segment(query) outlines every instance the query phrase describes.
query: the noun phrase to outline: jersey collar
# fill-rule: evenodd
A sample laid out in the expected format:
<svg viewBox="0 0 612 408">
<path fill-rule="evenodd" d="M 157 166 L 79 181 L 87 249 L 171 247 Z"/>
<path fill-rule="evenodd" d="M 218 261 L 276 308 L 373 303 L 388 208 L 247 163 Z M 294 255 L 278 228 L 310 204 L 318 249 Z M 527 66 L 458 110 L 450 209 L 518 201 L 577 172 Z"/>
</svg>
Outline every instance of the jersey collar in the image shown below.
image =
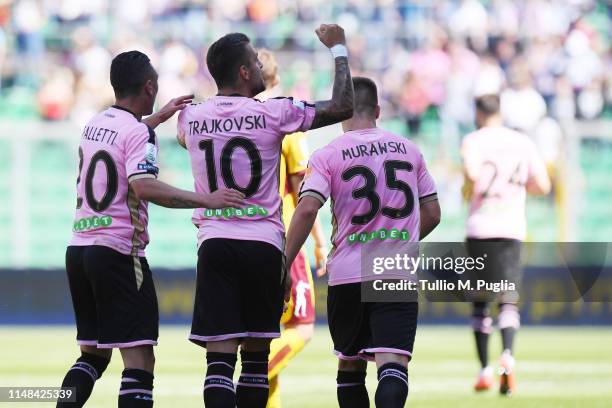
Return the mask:
<svg viewBox="0 0 612 408">
<path fill-rule="evenodd" d="M 245 96 L 238 93 L 233 93 L 229 95 L 222 95 L 218 94 L 215 96 L 220 97 L 245 97 Z"/>
<path fill-rule="evenodd" d="M 121 110 L 126 112 L 130 114 L 136 118 L 137 120 L 138 118 L 135 113 L 126 108 L 116 105 L 112 105 L 111 107 L 115 109 Z"/>
</svg>

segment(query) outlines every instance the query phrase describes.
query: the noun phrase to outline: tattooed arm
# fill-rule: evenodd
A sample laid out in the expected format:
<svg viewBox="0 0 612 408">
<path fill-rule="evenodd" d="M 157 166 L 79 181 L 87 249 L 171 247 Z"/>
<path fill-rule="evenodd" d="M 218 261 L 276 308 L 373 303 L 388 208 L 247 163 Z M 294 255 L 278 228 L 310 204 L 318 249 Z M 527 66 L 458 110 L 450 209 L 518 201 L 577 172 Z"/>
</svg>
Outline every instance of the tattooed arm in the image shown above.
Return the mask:
<svg viewBox="0 0 612 408">
<path fill-rule="evenodd" d="M 352 80 L 348 62 L 348 57 L 344 56 L 335 56 L 335 73 L 332 97 L 331 100 L 321 101 L 315 102 L 315 116 L 310 129 L 315 129 L 337 123 L 350 118 L 353 114 L 354 98 L 354 93 Z M 316 32 L 321 42 L 329 48 L 336 46 L 344 46 L 346 42 L 343 28 L 334 24 L 328 25 L 322 24 Z"/>
<path fill-rule="evenodd" d="M 354 94 L 352 81 L 347 57 L 337 57 L 335 60 L 335 75 L 333 89 L 332 100 L 320 101 L 315 102 L 315 116 L 310 129 L 314 129 L 330 125 L 341 122 L 352 117 L 353 113 L 353 106 Z"/>
<path fill-rule="evenodd" d="M 176 188 L 154 178 L 140 178 L 130 182 L 130 188 L 132 188 L 139 199 L 149 201 L 161 206 L 169 208 L 214 208 L 237 207 L 243 204 L 244 195 L 236 190 L 225 189 L 221 189 L 209 194 L 200 194 Z"/>
</svg>

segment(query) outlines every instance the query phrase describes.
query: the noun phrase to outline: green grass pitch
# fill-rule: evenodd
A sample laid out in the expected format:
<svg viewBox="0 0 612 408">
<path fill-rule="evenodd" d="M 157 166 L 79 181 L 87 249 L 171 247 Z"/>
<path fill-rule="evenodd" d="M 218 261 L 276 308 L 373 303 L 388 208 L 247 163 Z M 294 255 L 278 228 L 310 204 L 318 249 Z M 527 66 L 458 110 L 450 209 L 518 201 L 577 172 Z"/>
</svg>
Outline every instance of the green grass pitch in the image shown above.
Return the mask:
<svg viewBox="0 0 612 408">
<path fill-rule="evenodd" d="M 418 407 L 612 407 L 612 328 L 570 327 L 531 327 L 522 329 L 518 335 L 516 352 L 518 388 L 516 394 L 510 398 L 500 398 L 495 391 L 477 395 L 471 389 L 478 369 L 471 334 L 468 327 L 421 326 L 417 335 L 414 358 L 409 367 L 410 391 L 407 406 Z M 0 386 L 58 386 L 65 372 L 77 356 L 73 327 L 13 327 L 0 326 Z M 203 350 L 187 341 L 188 328 L 180 326 L 163 326 L 160 335 L 160 344 L 156 349 L 155 406 L 177 408 L 203 407 L 201 392 L 205 367 Z M 336 361 L 331 352 L 331 344 L 326 327 L 319 327 L 312 342 L 292 361 L 281 377 L 284 407 L 336 407 L 335 390 Z M 96 386 L 87 407 L 116 407 L 116 395 L 120 380 L 121 360 L 116 352 L 110 367 Z M 369 364 L 368 387 L 372 398 L 375 390 L 375 365 Z M 491 358 L 495 363 L 500 350 L 498 334 L 492 337 Z M 49 403 L 19 403 L 20 408 L 54 406 Z"/>
</svg>

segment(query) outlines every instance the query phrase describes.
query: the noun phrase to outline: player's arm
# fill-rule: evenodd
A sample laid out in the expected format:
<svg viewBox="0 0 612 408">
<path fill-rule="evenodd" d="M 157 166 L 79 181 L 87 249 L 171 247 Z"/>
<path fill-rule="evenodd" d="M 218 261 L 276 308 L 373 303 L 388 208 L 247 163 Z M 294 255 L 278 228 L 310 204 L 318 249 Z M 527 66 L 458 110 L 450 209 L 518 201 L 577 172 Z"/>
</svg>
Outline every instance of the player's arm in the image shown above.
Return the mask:
<svg viewBox="0 0 612 408">
<path fill-rule="evenodd" d="M 310 129 L 314 129 L 341 122 L 352 117 L 354 104 L 354 93 L 346 48 L 346 42 L 344 31 L 340 26 L 333 24 L 328 25 L 323 24 L 315 31 L 320 41 L 331 50 L 335 61 L 335 71 L 332 98 L 329 100 L 315 102 L 315 115 Z"/>
<path fill-rule="evenodd" d="M 475 180 L 474 171 L 474 165 L 470 165 L 470 163 L 474 162 L 474 157 L 476 153 L 468 140 L 469 136 L 463 141 L 461 148 L 461 155 L 463 171 L 463 183 L 461 191 L 464 200 L 468 201 L 471 199 L 473 192 Z"/>
<path fill-rule="evenodd" d="M 474 185 L 474 181 L 469 177 L 468 173 L 464 170 L 463 177 L 464 175 L 463 183 L 461 191 L 463 198 L 465 201 L 469 201 L 471 199 L 473 192 Z"/>
<path fill-rule="evenodd" d="M 433 196 L 425 197 L 420 200 L 420 235 L 419 239 L 422 240 L 434 230 L 440 222 L 441 216 L 441 211 L 438 200 L 435 194 Z"/>
<path fill-rule="evenodd" d="M 420 227 L 419 236 L 419 240 L 423 239 L 433 231 L 440 222 L 441 215 L 441 211 L 436 190 L 435 183 L 428 170 L 423 156 L 421 154 L 417 172 L 417 187 L 419 194 Z"/>
<path fill-rule="evenodd" d="M 243 205 L 244 195 L 239 191 L 228 189 L 221 189 L 209 194 L 200 194 L 176 188 L 152 177 L 148 178 L 139 178 L 129 182 L 131 186 L 139 199 L 149 201 L 161 206 L 169 208 L 215 208 L 238 207 Z"/>
<path fill-rule="evenodd" d="M 535 175 L 528 183 L 526 187 L 529 194 L 538 195 L 546 195 L 550 193 L 551 189 L 551 184 L 550 179 L 547 174 Z"/>
<path fill-rule="evenodd" d="M 149 126 L 150 128 L 154 129 L 160 124 L 165 122 L 177 112 L 183 109 L 193 101 L 194 95 L 193 94 L 187 95 L 180 96 L 171 100 L 157 112 L 145 118 L 142 122 Z"/>
<path fill-rule="evenodd" d="M 310 234 L 315 243 L 315 258 L 317 271 L 317 276 L 323 276 L 325 273 L 325 264 L 327 259 L 328 251 L 324 234 L 318 215 L 315 220 Z M 288 179 L 291 190 L 291 195 L 294 201 L 296 206 L 298 201 L 298 196 L 297 192 L 299 191 L 300 185 L 303 179 L 303 173 L 289 174 Z"/>
<path fill-rule="evenodd" d="M 526 189 L 528 193 L 535 195 L 545 195 L 551 192 L 551 182 L 544 161 L 540 156 L 535 145 L 533 145 L 530 159 L 528 181 L 527 179 Z"/>
<path fill-rule="evenodd" d="M 326 241 L 321 223 L 319 217 L 317 216 L 314 223 L 313 227 L 311 231 L 311 236 L 315 242 L 315 246 L 314 253 L 316 264 L 316 273 L 318 277 L 320 277 L 326 274 L 326 264 L 329 251 L 327 246 Z"/>
<path fill-rule="evenodd" d="M 134 135 L 125 139 L 125 168 L 130 186 L 138 198 L 142 200 L 150 201 L 161 206 L 172 208 L 219 208 L 241 206 L 244 198 L 243 194 L 234 190 L 221 189 L 209 194 L 198 194 L 171 186 L 157 179 L 159 171 L 157 164 L 157 138 L 154 131 L 151 127 L 140 124 L 134 130 Z"/>
<path fill-rule="evenodd" d="M 303 196 L 297 206 L 296 211 L 291 221 L 287 235 L 286 248 L 285 250 L 287 267 L 289 268 L 300 250 L 304 244 L 313 227 L 315 221 L 317 217 L 318 212 L 322 205 L 320 200 L 310 196 Z"/>
</svg>

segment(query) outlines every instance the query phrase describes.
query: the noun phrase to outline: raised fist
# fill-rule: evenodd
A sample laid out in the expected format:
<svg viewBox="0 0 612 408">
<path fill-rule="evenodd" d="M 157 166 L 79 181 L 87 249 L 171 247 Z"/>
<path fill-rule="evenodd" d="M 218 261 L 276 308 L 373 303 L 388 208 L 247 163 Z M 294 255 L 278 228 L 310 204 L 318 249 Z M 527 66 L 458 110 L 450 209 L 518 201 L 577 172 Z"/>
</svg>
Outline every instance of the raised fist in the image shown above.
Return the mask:
<svg viewBox="0 0 612 408">
<path fill-rule="evenodd" d="M 330 48 L 336 45 L 340 44 L 345 45 L 346 41 L 344 31 L 342 27 L 336 24 L 321 24 L 319 28 L 315 30 L 316 33 L 319 39 L 326 47 Z"/>
</svg>

